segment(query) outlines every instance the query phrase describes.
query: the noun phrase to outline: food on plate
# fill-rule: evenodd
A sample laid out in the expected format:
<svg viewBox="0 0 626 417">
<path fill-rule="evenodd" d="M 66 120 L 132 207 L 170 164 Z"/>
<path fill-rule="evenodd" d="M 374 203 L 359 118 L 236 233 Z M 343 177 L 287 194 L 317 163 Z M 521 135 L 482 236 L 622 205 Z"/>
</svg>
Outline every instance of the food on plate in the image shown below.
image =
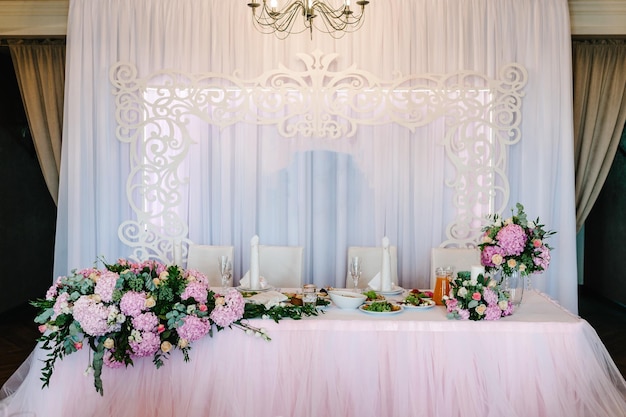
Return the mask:
<svg viewBox="0 0 626 417">
<path fill-rule="evenodd" d="M 368 290 L 370 291 L 363 292 L 363 296 L 364 294 L 367 298 L 366 302 L 367 301 L 384 301 L 385 299 L 384 295 L 378 294 L 373 290 Z"/>
<path fill-rule="evenodd" d="M 428 291 L 421 291 L 416 289 L 412 289 L 407 295 L 403 301 L 403 303 L 408 305 L 415 306 L 429 306 L 433 304 L 432 298 L 432 292 Z"/>
<path fill-rule="evenodd" d="M 242 291 L 241 293 L 242 297 L 247 298 L 252 297 L 254 295 L 258 294 L 258 292 L 252 291 Z"/>
<path fill-rule="evenodd" d="M 302 294 L 290 293 L 284 293 L 289 299 L 289 303 L 295 306 L 302 306 L 303 304 L 302 298 Z M 326 298 L 322 296 L 318 296 L 316 303 L 316 306 L 320 306 L 321 307 L 326 306 L 330 304 L 330 301 Z"/>
<path fill-rule="evenodd" d="M 376 301 L 370 304 L 362 306 L 362 309 L 372 312 L 394 312 L 400 310 L 401 308 L 400 306 L 390 303 L 386 301 Z"/>
</svg>

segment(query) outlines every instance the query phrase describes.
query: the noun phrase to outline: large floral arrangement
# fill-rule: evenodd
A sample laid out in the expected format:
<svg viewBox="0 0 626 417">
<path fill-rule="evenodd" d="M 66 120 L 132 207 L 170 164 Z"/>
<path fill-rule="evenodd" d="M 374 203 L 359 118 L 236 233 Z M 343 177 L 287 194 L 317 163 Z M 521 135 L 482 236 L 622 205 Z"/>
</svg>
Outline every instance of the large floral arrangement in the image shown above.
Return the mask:
<svg viewBox="0 0 626 417">
<path fill-rule="evenodd" d="M 270 341 L 265 330 L 251 326 L 245 319 L 256 317 L 268 317 L 277 321 L 284 317 L 297 319 L 305 315 L 317 315 L 315 308 L 308 306 L 278 306 L 268 309 L 261 305 L 247 304 L 237 290 L 232 288 L 221 295 L 210 290 L 206 276 L 194 270 L 185 270 L 175 265 L 166 265 L 153 261 L 133 263 L 123 259 L 114 264 L 104 263 L 104 269 L 88 268 L 58 278 L 44 297 L 31 303 L 40 310 L 34 321 L 40 324 L 42 348 L 49 351 L 42 370 L 43 387 L 49 384 L 56 360 L 86 347 L 92 350 L 92 360 L 88 371 L 93 372 L 95 389 L 103 395 L 103 388 L 101 376 L 103 365 L 112 368 L 133 365 L 133 360 L 150 356 L 158 369 L 174 349 L 181 349 L 185 361 L 189 361 L 189 352 L 193 342 L 207 335 L 212 336 L 214 327 L 218 331 L 228 327 L 236 327 Z"/>
<path fill-rule="evenodd" d="M 470 279 L 469 272 L 465 273 L 459 272 L 454 280 L 451 281 L 451 288 L 449 296 L 445 296 L 445 302 L 448 314 L 448 318 L 453 318 L 467 320 L 497 320 L 505 316 L 511 315 L 513 311 L 513 306 L 506 291 L 503 291 L 494 279 L 480 273 L 475 279 Z"/>
<path fill-rule="evenodd" d="M 500 271 L 505 275 L 510 276 L 515 269 L 523 275 L 542 272 L 548 268 L 551 257 L 550 252 L 552 248 L 544 241 L 556 232 L 545 230 L 538 217 L 535 221 L 528 220 L 523 206 L 519 202 L 516 206 L 517 214 L 505 219 L 497 214 L 489 215 L 492 224 L 483 228 L 482 242 L 478 245 L 481 251 L 481 262 L 487 272 L 494 273 Z"/>
</svg>

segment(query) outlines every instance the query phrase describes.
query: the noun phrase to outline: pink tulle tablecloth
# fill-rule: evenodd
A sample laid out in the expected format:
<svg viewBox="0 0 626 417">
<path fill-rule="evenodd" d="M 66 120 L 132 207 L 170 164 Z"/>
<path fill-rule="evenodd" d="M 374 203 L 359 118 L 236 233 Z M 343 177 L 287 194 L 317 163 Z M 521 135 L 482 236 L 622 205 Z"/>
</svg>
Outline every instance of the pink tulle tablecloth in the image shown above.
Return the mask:
<svg viewBox="0 0 626 417">
<path fill-rule="evenodd" d="M 178 351 L 158 371 L 149 359 L 138 360 L 133 368 L 103 370 L 104 397 L 95 392 L 92 375 L 84 376 L 90 358 L 87 350 L 68 356 L 57 365 L 49 387 L 42 390 L 40 378 L 41 360 L 46 352 L 37 348 L 3 388 L 0 416 L 26 411 L 38 416 L 166 416 L 283 417 L 368 416 L 485 417 L 626 416 L 626 383 L 593 328 L 585 321 L 569 313 L 543 295 L 532 291 L 514 315 L 495 322 L 475 322 L 447 320 L 443 306 L 421 311 L 406 311 L 394 316 L 376 317 L 357 311 L 346 311 L 331 307 L 322 316 L 298 320 L 284 320 L 277 324 L 270 320 L 254 320 L 253 325 L 266 328 L 272 340 L 268 342 L 235 329 L 224 330 L 213 337 L 194 343 L 189 364 Z"/>
</svg>

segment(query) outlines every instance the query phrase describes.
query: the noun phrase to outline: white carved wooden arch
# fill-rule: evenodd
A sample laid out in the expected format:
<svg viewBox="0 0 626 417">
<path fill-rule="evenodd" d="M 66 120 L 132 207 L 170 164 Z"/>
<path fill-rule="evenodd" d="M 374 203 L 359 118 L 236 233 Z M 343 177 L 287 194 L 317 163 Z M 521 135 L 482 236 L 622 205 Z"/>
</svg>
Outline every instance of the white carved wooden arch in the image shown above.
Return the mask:
<svg viewBox="0 0 626 417">
<path fill-rule="evenodd" d="M 520 140 L 521 105 L 528 72 L 517 63 L 504 66 L 495 79 L 476 72 L 462 71 L 446 74 L 395 74 L 392 80 L 384 80 L 353 65 L 345 70 L 333 70 L 338 55 L 316 52 L 297 55 L 304 68 L 298 71 L 281 66 L 252 79 L 241 79 L 236 72 L 231 75 L 213 73 L 193 74 L 176 71 L 160 71 L 139 79 L 134 64 L 121 62 L 111 67 L 110 76 L 116 98 L 117 136 L 120 141 L 128 143 L 131 151 L 131 171 L 127 184 L 127 194 L 135 217 L 121 224 L 117 235 L 124 243 L 134 248 L 133 257 L 137 259 L 157 258 L 165 262 L 173 258 L 174 242 L 186 242 L 188 228 L 177 215 L 175 209 L 181 197 L 177 189 L 187 179 L 178 177 L 178 167 L 186 157 L 192 142 L 186 127 L 190 117 L 196 117 L 208 123 L 222 127 L 240 123 L 274 126 L 282 137 L 316 137 L 339 140 L 356 134 L 359 126 L 395 123 L 412 131 L 441 118 L 445 121 L 445 136 L 441 140 L 447 157 L 455 167 L 455 176 L 446 180 L 452 190 L 456 216 L 446 229 L 446 240 L 441 246 L 473 246 L 485 221 L 483 214 L 474 211 L 476 205 L 489 206 L 490 210 L 501 213 L 508 202 L 509 190 L 507 175 L 506 147 Z"/>
</svg>

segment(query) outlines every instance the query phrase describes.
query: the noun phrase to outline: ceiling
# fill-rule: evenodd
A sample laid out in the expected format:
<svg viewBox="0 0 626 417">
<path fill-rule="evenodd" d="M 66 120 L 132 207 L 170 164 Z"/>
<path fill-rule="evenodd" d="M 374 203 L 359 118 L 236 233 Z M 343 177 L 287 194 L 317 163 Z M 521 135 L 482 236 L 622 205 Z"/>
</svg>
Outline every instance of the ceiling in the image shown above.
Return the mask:
<svg viewBox="0 0 626 417">
<path fill-rule="evenodd" d="M 0 38 L 23 37 L 62 37 L 66 35 L 66 25 L 69 6 L 69 0 L 0 0 Z M 626 0 L 568 0 L 572 30 L 572 36 L 626 36 Z M 241 13 L 247 13 L 247 8 L 243 8 Z"/>
</svg>

